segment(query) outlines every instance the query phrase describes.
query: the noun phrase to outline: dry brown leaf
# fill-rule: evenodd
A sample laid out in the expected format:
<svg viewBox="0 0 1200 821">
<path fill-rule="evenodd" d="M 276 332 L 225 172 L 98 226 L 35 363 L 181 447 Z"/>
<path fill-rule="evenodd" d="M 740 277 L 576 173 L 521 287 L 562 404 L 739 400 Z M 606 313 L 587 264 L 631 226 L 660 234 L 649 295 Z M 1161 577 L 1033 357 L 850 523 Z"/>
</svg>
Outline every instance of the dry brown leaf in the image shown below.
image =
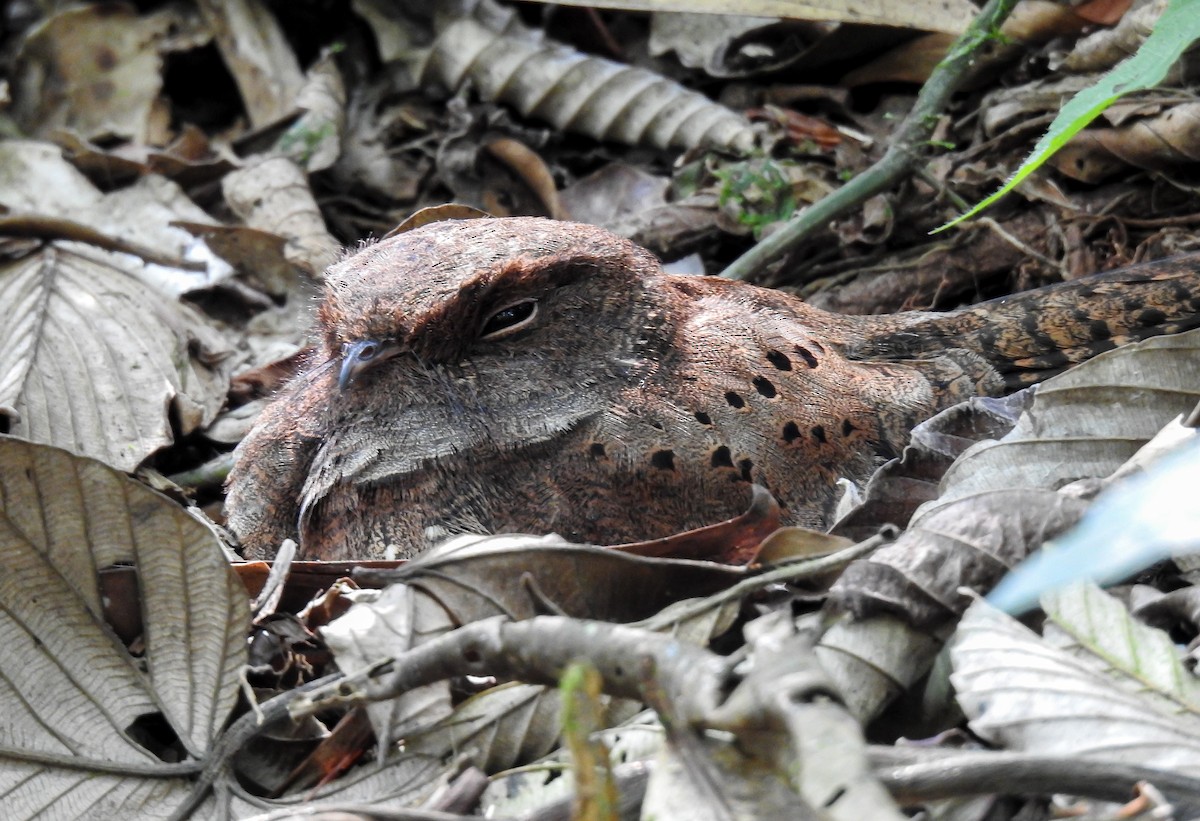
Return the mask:
<svg viewBox="0 0 1200 821">
<path fill-rule="evenodd" d="M 129 5 L 95 3 L 65 10 L 48 18 L 28 34 L 19 52 L 13 78 L 14 115 L 26 133 L 44 135 L 66 128 L 85 139 L 119 136 L 143 143 L 163 144 L 169 136 L 169 108 L 159 97 L 162 84 L 162 53 L 182 38 L 181 31 L 194 31 L 193 37 L 200 40 L 199 24 L 184 6 L 172 5 L 143 16 Z"/>
<path fill-rule="evenodd" d="M 260 158 L 229 174 L 222 180 L 222 189 L 229 206 L 249 227 L 276 234 L 286 239 L 284 257 L 314 278 L 319 278 L 326 268 L 339 258 L 341 247 L 328 231 L 304 171 L 289 158 L 276 156 Z"/>
<path fill-rule="evenodd" d="M 1151 0 L 1123 15 L 1112 29 L 1101 29 L 1077 41 L 1071 51 L 1062 62 L 1062 68 L 1076 73 L 1099 72 L 1109 69 L 1137 51 L 1151 31 L 1167 5 L 1167 0 Z M 1179 71 L 1177 66 L 1172 72 Z"/>
<path fill-rule="evenodd" d="M 212 29 L 223 58 L 237 84 L 252 127 L 258 128 L 274 123 L 294 111 L 297 96 L 306 81 L 297 60 L 281 28 L 266 5 L 248 0 L 200 0 L 197 4 L 206 22 Z"/>
<path fill-rule="evenodd" d="M 1166 171 L 1200 162 L 1200 103 L 1184 103 L 1169 108 L 1162 114 L 1137 120 L 1129 125 L 1112 128 L 1092 128 L 1083 130 L 1050 159 L 1050 163 L 1062 173 L 1075 179 L 1094 183 L 1130 167 L 1153 171 Z"/>
</svg>

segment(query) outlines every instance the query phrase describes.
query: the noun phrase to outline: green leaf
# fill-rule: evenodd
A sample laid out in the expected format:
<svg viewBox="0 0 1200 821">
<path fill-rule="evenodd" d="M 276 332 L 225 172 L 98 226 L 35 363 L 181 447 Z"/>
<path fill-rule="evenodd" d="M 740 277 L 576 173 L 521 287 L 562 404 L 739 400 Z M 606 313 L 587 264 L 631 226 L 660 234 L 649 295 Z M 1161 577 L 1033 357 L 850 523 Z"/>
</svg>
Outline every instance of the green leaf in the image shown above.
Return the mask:
<svg viewBox="0 0 1200 821">
<path fill-rule="evenodd" d="M 1149 36 L 1135 54 L 1116 66 L 1093 86 L 1080 92 L 1065 105 L 1029 156 L 1004 186 L 963 214 L 932 232 L 937 233 L 953 226 L 979 213 L 1016 187 L 1081 130 L 1118 99 L 1131 92 L 1153 87 L 1161 83 L 1170 67 L 1176 62 L 1189 45 L 1200 38 L 1200 0 L 1171 0 Z"/>
</svg>

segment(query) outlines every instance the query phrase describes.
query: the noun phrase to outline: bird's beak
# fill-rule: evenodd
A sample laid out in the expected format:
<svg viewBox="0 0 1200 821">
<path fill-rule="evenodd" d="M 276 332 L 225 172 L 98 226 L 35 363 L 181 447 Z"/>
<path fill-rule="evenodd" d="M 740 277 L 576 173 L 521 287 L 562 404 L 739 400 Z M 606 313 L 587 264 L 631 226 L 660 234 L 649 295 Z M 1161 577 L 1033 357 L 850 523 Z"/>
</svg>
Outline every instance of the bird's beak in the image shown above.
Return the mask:
<svg viewBox="0 0 1200 821">
<path fill-rule="evenodd" d="M 343 346 L 342 361 L 338 383 L 339 390 L 344 392 L 357 375 L 374 363 L 385 357 L 389 349 L 382 341 L 366 339 L 347 343 Z"/>
</svg>

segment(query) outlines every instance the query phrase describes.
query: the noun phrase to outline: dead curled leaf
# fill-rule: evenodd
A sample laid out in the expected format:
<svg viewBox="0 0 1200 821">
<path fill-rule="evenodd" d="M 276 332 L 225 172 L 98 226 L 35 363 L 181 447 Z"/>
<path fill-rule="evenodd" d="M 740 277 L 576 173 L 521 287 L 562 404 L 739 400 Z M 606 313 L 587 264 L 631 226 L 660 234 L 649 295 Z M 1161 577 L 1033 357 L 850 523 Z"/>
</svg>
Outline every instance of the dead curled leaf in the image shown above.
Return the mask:
<svg viewBox="0 0 1200 821">
<path fill-rule="evenodd" d="M 894 612 L 917 627 L 938 625 L 962 612 L 970 602 L 958 592 L 961 587 L 987 591 L 1034 547 L 1074 526 L 1089 503 L 1046 490 L 1013 488 L 964 497 L 936 508 L 928 516 L 918 517 L 894 543 L 849 566 L 830 591 L 831 606 L 854 612 L 860 618 L 882 612 Z"/>
<path fill-rule="evenodd" d="M 0 437 L 0 555 L 5 556 L 5 572 L 0 575 L 0 627 L 6 648 L 0 655 L 0 675 L 6 708 L 0 715 L 0 736 L 6 739 L 0 801 L 7 817 L 69 817 L 81 805 L 109 817 L 162 817 L 185 799 L 191 787 L 185 777 L 211 749 L 238 697 L 238 678 L 245 660 L 249 614 L 244 590 L 232 574 L 213 531 L 176 504 L 97 461 L 8 437 Z M 131 562 L 137 567 L 143 623 L 142 650 L 136 658 L 114 638 L 105 621 L 99 574 L 106 566 Z M 172 765 L 155 754 L 162 739 L 174 737 L 168 746 L 184 763 Z M 147 728 L 161 724 L 161 738 L 153 742 Z"/>
<path fill-rule="evenodd" d="M 393 571 L 378 571 L 364 576 L 371 583 L 401 582 L 421 589 L 438 600 L 456 623 L 463 624 L 502 614 L 517 620 L 544 612 L 558 612 L 586 618 L 625 622 L 649 617 L 668 604 L 679 599 L 710 594 L 730 586 L 746 576 L 742 569 L 697 561 L 645 558 L 594 546 L 567 543 L 557 536 L 462 537 L 424 554 Z"/>
<path fill-rule="evenodd" d="M 581 133 L 598 139 L 659 148 L 713 147 L 744 153 L 753 146 L 754 136 L 745 118 L 662 75 L 579 52 L 524 27 L 508 10 L 492 9 L 474 15 L 435 20 L 436 37 L 430 47 L 409 53 L 412 74 L 424 83 L 436 82 L 455 92 L 470 81 L 484 100 L 507 102 L 526 116 L 544 119 L 559 129 Z"/>
<path fill-rule="evenodd" d="M 134 258 L 71 244 L 54 244 L 0 267 L 0 348 L 7 352 L 0 367 L 0 406 L 11 406 L 9 432 L 34 441 L 57 445 L 129 471 L 173 439 L 168 409 L 172 408 L 184 434 L 212 421 L 223 402 L 232 365 L 227 344 L 207 320 L 190 307 L 164 297 L 138 279 Z"/>
<path fill-rule="evenodd" d="M 1200 383 L 1200 359 L 1195 355 L 1200 333 L 1193 331 L 1172 336 L 1158 337 L 1110 351 L 1042 384 L 1012 430 L 998 440 L 980 442 L 961 455 L 943 476 L 939 499 L 919 508 L 907 530 L 893 545 L 849 567 L 832 591 L 832 604 L 859 614 L 888 610 L 926 626 L 957 616 L 967 604 L 955 593 L 960 586 L 987 592 L 1005 571 L 1048 538 L 1066 530 L 1082 515 L 1087 503 L 1058 494 L 1056 489 L 1079 479 L 1104 477 L 1116 470 L 1167 422 L 1196 406 L 1195 384 Z"/>
</svg>

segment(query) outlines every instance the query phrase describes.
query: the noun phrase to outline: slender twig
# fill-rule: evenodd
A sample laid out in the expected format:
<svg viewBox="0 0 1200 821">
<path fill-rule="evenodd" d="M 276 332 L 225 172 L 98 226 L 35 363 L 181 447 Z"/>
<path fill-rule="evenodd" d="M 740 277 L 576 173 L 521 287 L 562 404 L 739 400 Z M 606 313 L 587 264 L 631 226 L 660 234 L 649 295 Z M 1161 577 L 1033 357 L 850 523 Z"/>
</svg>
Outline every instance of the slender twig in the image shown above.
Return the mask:
<svg viewBox="0 0 1200 821">
<path fill-rule="evenodd" d="M 990 0 L 972 23 L 951 47 L 947 55 L 935 68 L 919 93 L 913 108 L 892 137 L 885 155 L 870 168 L 834 192 L 801 211 L 784 226 L 731 264 L 720 276 L 732 279 L 746 279 L 791 250 L 815 230 L 825 226 L 836 217 L 900 181 L 922 157 L 922 150 L 932 135 L 937 119 L 962 81 L 981 49 L 991 38 L 1015 5 L 1016 0 Z"/>
<path fill-rule="evenodd" d="M 1182 806 L 1180 817 L 1194 817 L 1200 806 L 1200 779 L 1182 772 L 1155 769 L 1141 765 L 1110 760 L 997 751 L 959 751 L 871 746 L 869 753 L 874 773 L 898 800 L 916 803 L 948 797 L 1001 793 L 1037 794 L 1042 793 L 1066 793 L 1113 801 L 1126 801 L 1132 799 L 1135 786 L 1140 782 L 1148 782 L 1164 792 L 1171 801 Z"/>
</svg>

